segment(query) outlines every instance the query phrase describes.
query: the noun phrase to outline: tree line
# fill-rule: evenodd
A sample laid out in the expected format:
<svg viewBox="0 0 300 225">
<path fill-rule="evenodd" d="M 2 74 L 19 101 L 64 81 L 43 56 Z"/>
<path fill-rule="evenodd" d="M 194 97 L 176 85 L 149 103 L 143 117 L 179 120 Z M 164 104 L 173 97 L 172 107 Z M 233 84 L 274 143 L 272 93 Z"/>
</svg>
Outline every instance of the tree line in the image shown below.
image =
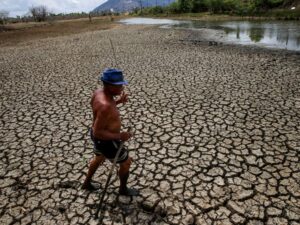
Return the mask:
<svg viewBox="0 0 300 225">
<path fill-rule="evenodd" d="M 208 12 L 212 14 L 225 14 L 243 16 L 274 16 L 279 18 L 292 19 L 300 19 L 300 9 L 289 10 L 291 6 L 296 5 L 298 0 L 178 0 L 166 6 L 160 6 L 157 4 L 153 7 L 143 7 L 147 5 L 144 0 L 139 0 L 140 4 L 140 7 L 134 9 L 132 14 L 137 15 L 181 14 L 186 13 L 197 13 Z M 92 16 L 103 16 L 112 15 L 111 11 L 92 13 L 84 13 L 86 12 L 63 14 L 64 13 L 57 14 L 51 13 L 46 6 L 40 5 L 42 6 L 33 6 L 29 8 L 29 15 L 15 18 L 8 18 L 9 12 L 4 10 L 0 10 L 0 24 L 4 24 L 8 21 L 13 22 L 23 22 L 34 21 L 39 22 L 56 19 L 70 19 L 87 17 L 91 20 Z M 286 9 L 279 9 L 281 8 L 288 8 Z"/>
<path fill-rule="evenodd" d="M 293 5 L 293 4 L 298 2 L 294 0 L 178 0 L 165 7 L 159 6 L 149 7 L 145 8 L 141 7 L 135 9 L 133 13 L 140 14 L 171 14 L 194 13 L 209 12 L 213 14 L 225 14 L 245 16 L 249 15 L 252 16 L 258 16 L 261 14 L 266 15 L 266 13 L 272 10 L 282 8 L 286 8 Z M 288 10 L 281 10 L 282 11 L 288 12 L 289 16 L 295 14 L 298 18 L 300 14 L 300 10 L 292 10 L 291 11 L 289 7 Z M 280 14 L 280 10 L 276 12 Z"/>
<path fill-rule="evenodd" d="M 22 16 L 18 16 L 14 18 L 9 17 L 9 12 L 5 10 L 0 10 L 0 25 L 9 22 L 29 22 L 33 21 L 38 22 L 48 21 L 55 20 L 72 19 L 83 18 L 87 18 L 92 19 L 92 17 L 99 16 L 108 16 L 112 14 L 110 11 L 94 13 L 90 12 L 90 13 L 83 12 L 69 13 L 60 13 L 56 14 L 51 12 L 46 6 L 41 5 L 39 6 L 34 6 L 30 7 L 28 12 L 26 15 Z M 114 13 L 114 15 L 115 15 L 119 13 Z"/>
</svg>

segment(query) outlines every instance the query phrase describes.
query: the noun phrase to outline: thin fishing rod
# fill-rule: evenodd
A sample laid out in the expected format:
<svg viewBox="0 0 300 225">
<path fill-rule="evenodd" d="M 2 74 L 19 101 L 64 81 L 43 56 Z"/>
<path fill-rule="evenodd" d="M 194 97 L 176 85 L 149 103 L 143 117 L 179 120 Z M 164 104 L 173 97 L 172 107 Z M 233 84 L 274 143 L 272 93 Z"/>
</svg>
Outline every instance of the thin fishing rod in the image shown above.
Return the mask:
<svg viewBox="0 0 300 225">
<path fill-rule="evenodd" d="M 115 157 L 107 178 L 105 186 L 101 196 L 99 205 L 95 214 L 95 218 L 98 219 L 100 216 L 100 222 L 102 222 L 103 216 L 103 212 L 102 212 L 104 200 L 105 195 L 107 191 L 108 186 L 109 186 L 112 175 L 114 168 L 116 168 L 117 160 L 119 157 L 120 153 L 123 148 L 124 144 L 123 140 L 122 142 L 121 142 Z M 114 47 L 111 39 L 109 38 L 110 43 L 112 50 L 116 68 L 118 65 L 117 60 Z M 128 131 L 129 132 L 131 132 L 131 126 L 129 126 Z M 128 120 L 130 121 L 129 117 Z"/>
<path fill-rule="evenodd" d="M 101 199 L 96 212 L 95 217 L 97 220 L 99 217 L 99 211 L 100 213 L 100 218 L 102 222 L 102 216 L 101 211 L 102 213 L 102 207 L 104 199 L 108 186 L 110 182 L 111 176 L 112 178 L 112 173 L 116 165 L 116 162 L 123 147 L 124 143 L 125 142 L 121 142 L 119 148 L 115 157 L 113 161 L 113 163 L 108 175 L 106 183 L 104 189 L 102 193 Z"/>
<path fill-rule="evenodd" d="M 98 206 L 95 216 L 96 220 L 97 219 L 99 218 L 99 213 L 100 211 L 100 221 L 102 221 L 102 207 L 104 200 L 105 195 L 107 191 L 107 189 L 111 179 L 113 171 L 116 166 L 116 164 L 122 149 L 123 149 L 124 143 L 124 141 L 122 141 L 119 146 L 118 150 L 115 157 L 113 161 L 113 163 L 109 172 L 109 174 L 103 191 L 102 194 L 99 205 Z M 129 127 L 128 132 L 130 132 L 130 128 Z"/>
<path fill-rule="evenodd" d="M 116 67 L 118 67 L 118 64 L 116 56 L 114 47 L 111 39 L 109 38 L 110 43 L 113 53 L 115 64 Z"/>
<path fill-rule="evenodd" d="M 110 43 L 113 54 L 114 59 L 115 63 L 114 63 L 116 67 L 118 67 L 118 63 L 116 55 L 116 53 L 112 40 L 109 38 Z M 129 118 L 128 119 L 129 123 L 128 124 L 129 129 L 132 129 L 131 123 L 131 119 Z M 125 88 L 130 92 L 129 87 Z M 130 116 L 128 112 L 127 115 L 129 117 Z"/>
</svg>

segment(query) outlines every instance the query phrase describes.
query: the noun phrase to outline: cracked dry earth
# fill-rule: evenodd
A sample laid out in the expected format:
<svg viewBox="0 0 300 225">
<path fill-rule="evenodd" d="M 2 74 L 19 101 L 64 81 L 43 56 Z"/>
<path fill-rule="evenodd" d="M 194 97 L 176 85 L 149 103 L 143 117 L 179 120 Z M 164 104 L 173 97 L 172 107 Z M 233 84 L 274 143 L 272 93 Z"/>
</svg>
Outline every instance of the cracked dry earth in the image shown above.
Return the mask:
<svg viewBox="0 0 300 225">
<path fill-rule="evenodd" d="M 288 52 L 236 46 L 209 46 L 208 42 L 198 39 L 201 35 L 195 31 L 160 29 L 154 27 L 122 26 L 115 29 L 41 40 L 0 49 L 1 94 L 0 197 L 0 224 L 100 224 L 100 220 L 93 218 L 102 192 L 87 192 L 80 189 L 87 170 L 87 164 L 92 156 L 92 144 L 87 133 L 91 120 L 90 98 L 100 71 L 115 64 L 109 40 L 113 41 L 117 54 L 117 65 L 123 69 L 131 85 L 126 89 L 130 94 L 130 101 L 119 109 L 125 127 L 134 127 L 135 137 L 126 144 L 134 159 L 128 184 L 140 190 L 141 196 L 130 198 L 117 195 L 119 181 L 114 175 L 105 198 L 105 207 L 103 211 L 103 224 L 194 224 L 198 225 L 215 224 L 223 225 L 236 224 L 259 225 L 300 225 L 300 167 L 299 162 L 300 140 L 300 66 L 299 54 Z M 111 164 L 106 161 L 95 174 L 94 180 L 100 183 L 103 189 Z"/>
</svg>

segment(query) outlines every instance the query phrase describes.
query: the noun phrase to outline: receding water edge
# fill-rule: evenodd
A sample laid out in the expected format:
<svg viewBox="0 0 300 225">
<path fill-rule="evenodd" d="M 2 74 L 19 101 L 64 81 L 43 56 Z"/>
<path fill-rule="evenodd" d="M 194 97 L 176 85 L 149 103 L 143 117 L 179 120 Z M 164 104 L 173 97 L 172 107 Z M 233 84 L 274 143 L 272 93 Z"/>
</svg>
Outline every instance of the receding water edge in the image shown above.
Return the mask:
<svg viewBox="0 0 300 225">
<path fill-rule="evenodd" d="M 128 19 L 120 20 L 121 23 L 131 25 L 137 24 L 150 25 L 160 25 L 161 27 L 168 28 L 199 29 L 210 29 L 223 32 L 223 35 L 215 38 L 219 38 L 216 41 L 227 43 L 232 43 L 244 45 L 253 45 L 263 47 L 279 49 L 284 49 L 296 51 L 300 51 L 300 21 L 190 21 L 186 20 L 184 21 L 168 19 L 137 18 L 130 18 Z"/>
</svg>

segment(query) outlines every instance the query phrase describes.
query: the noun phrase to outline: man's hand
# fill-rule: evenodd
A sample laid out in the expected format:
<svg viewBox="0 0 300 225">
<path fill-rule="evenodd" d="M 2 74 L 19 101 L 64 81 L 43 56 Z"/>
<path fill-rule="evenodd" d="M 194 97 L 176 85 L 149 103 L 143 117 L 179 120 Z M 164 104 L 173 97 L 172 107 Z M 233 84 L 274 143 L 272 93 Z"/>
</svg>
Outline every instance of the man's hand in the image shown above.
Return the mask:
<svg viewBox="0 0 300 225">
<path fill-rule="evenodd" d="M 120 140 L 123 141 L 127 141 L 128 140 L 133 136 L 131 132 L 121 132 L 120 135 Z"/>
<path fill-rule="evenodd" d="M 125 104 L 128 100 L 128 94 L 127 94 L 123 91 L 120 97 L 116 100 L 116 104 L 120 104 L 121 103 Z"/>
</svg>

